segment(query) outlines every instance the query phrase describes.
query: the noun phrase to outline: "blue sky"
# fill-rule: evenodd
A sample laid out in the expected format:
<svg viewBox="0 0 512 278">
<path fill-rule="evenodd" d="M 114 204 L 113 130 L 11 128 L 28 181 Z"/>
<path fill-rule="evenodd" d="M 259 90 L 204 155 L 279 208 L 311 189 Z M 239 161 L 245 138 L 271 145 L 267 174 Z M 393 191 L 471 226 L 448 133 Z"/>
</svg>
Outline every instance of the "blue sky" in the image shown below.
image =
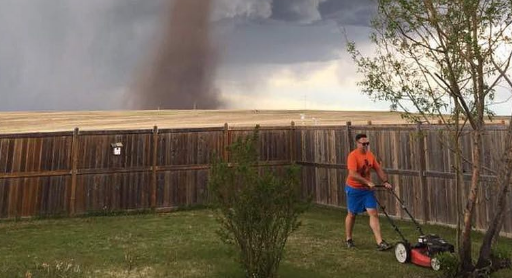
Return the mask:
<svg viewBox="0 0 512 278">
<path fill-rule="evenodd" d="M 112 110 L 129 109 L 130 90 L 140 74 L 141 66 L 151 58 L 163 29 L 162 24 L 173 0 L 0 0 L 0 30 L 3 42 L 0 46 L 0 111 L 49 110 Z M 224 109 L 314 109 L 337 110 L 389 110 L 389 103 L 373 102 L 355 85 L 360 78 L 345 48 L 345 42 L 339 26 L 346 30 L 348 37 L 356 42 L 364 53 L 373 53 L 368 40 L 369 22 L 376 9 L 373 0 L 215 0 L 211 18 L 212 27 L 211 40 L 217 54 L 213 84 Z M 511 101 L 494 108 L 500 114 L 510 114 Z M 509 95 L 499 94 L 498 98 L 504 99 Z"/>
</svg>

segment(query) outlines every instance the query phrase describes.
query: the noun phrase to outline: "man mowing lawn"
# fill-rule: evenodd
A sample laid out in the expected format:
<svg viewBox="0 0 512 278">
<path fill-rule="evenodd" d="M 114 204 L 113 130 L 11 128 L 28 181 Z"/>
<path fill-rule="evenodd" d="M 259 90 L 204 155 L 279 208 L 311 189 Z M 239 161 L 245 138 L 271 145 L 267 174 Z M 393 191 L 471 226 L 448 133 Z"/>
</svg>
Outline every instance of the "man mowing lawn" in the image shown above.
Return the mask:
<svg viewBox="0 0 512 278">
<path fill-rule="evenodd" d="M 369 223 L 375 237 L 377 245 L 377 250 L 382 251 L 389 250 L 392 246 L 382 239 L 377 209 L 377 203 L 372 189 L 376 186 L 371 180 L 370 170 L 373 168 L 386 188 L 391 189 L 392 185 L 387 180 L 387 176 L 382 169 L 380 165 L 376 160 L 372 152 L 368 150 L 370 142 L 365 134 L 357 134 L 355 138 L 358 147 L 348 155 L 347 162 L 347 166 L 349 173 L 346 182 L 345 190 L 347 198 L 347 204 L 348 212 L 345 220 L 346 242 L 348 248 L 353 248 L 355 245 L 352 237 L 352 233 L 355 221 L 356 215 L 366 210 L 369 216 Z"/>
</svg>

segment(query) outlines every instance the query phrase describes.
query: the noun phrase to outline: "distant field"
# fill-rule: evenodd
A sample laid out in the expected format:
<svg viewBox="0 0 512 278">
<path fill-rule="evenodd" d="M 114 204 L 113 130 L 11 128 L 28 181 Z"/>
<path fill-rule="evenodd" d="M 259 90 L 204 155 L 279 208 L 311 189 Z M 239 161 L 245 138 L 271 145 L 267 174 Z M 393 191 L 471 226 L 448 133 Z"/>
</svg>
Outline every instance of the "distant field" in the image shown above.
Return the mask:
<svg viewBox="0 0 512 278">
<path fill-rule="evenodd" d="M 276 126 L 289 125 L 293 120 L 297 126 L 308 125 L 343 125 L 350 120 L 354 125 L 365 124 L 370 121 L 375 124 L 403 124 L 408 123 L 396 112 L 335 111 L 295 110 L 157 110 L 155 111 L 89 111 L 67 112 L 0 112 L 0 133 L 15 133 L 61 131 L 70 131 L 77 127 L 83 130 L 109 130 L 132 129 L 151 129 L 156 125 L 160 128 L 169 128 L 202 127 L 223 126 L 225 122 L 232 126 L 252 126 L 258 124 L 265 126 Z"/>
<path fill-rule="evenodd" d="M 156 125 L 160 128 L 193 127 L 200 127 L 223 126 L 225 122 L 232 126 L 250 126 L 258 124 L 265 126 L 288 125 L 293 121 L 298 125 L 343 125 L 349 120 L 354 124 L 365 123 L 369 120 L 376 123 L 406 123 L 401 118 L 399 113 L 385 112 L 320 111 L 300 111 L 296 110 L 290 111 L 281 110 L 277 111 L 263 110 L 160 110 L 158 111 L 99 111 L 59 112 L 8 112 L 0 113 L 0 133 L 36 132 L 59 131 L 70 131 L 77 127 L 83 130 L 128 129 L 151 129 Z"/>
</svg>

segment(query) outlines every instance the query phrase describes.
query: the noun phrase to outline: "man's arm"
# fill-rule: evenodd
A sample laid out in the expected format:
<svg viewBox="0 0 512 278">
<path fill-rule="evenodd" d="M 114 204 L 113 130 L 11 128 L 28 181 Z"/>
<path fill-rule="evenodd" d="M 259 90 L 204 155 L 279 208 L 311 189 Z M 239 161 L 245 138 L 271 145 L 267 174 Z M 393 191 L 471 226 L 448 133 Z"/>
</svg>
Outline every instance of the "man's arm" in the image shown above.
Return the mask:
<svg viewBox="0 0 512 278">
<path fill-rule="evenodd" d="M 381 167 L 376 167 L 378 168 L 375 168 L 377 174 L 380 179 L 383 183 L 383 185 L 387 188 L 392 188 L 392 185 L 388 182 L 388 178 L 386 173 L 383 171 Z"/>
<path fill-rule="evenodd" d="M 362 184 L 366 185 L 371 188 L 375 186 L 373 183 L 363 178 L 357 171 L 349 169 L 349 176 L 354 179 L 361 183 Z"/>
</svg>

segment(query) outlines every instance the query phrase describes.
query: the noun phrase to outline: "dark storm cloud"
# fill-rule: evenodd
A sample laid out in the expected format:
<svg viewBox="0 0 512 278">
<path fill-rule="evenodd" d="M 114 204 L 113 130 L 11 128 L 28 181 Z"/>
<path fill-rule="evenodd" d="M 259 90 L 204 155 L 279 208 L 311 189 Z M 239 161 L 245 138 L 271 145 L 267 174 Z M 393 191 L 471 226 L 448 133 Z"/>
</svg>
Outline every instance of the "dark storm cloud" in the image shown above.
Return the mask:
<svg viewBox="0 0 512 278">
<path fill-rule="evenodd" d="M 228 64 L 288 64 L 293 63 L 326 61 L 338 58 L 337 54 L 343 49 L 344 45 L 343 37 L 338 27 L 335 23 L 319 25 L 298 25 L 274 22 L 275 23 L 254 24 L 235 27 L 228 39 L 225 43 L 225 47 L 222 56 Z"/>
<path fill-rule="evenodd" d="M 0 32 L 2 39 L 0 46 L 0 111 L 15 110 L 31 110 L 126 109 L 126 92 L 139 76 L 141 64 L 154 56 L 152 52 L 160 41 L 169 7 L 173 0 L 0 0 Z M 222 67 L 244 64 L 279 64 L 324 61 L 338 58 L 338 52 L 343 51 L 344 43 L 335 22 L 345 25 L 352 24 L 366 26 L 371 16 L 372 6 L 369 0 L 216 0 L 213 18 L 215 31 L 212 35 L 223 55 Z M 225 34 L 221 37 L 215 37 L 216 34 Z"/>
<path fill-rule="evenodd" d="M 319 4 L 319 11 L 322 16 L 323 20 L 333 20 L 343 25 L 348 25 L 369 26 L 372 18 L 377 12 L 376 0 L 329 0 Z"/>
<path fill-rule="evenodd" d="M 213 11 L 212 20 L 217 21 L 225 19 L 238 19 L 243 20 L 264 19 L 269 18 L 272 14 L 272 0 L 214 0 L 212 4 L 213 4 Z"/>
<path fill-rule="evenodd" d="M 294 24 L 311 24 L 321 22 L 328 20 L 333 20 L 342 24 L 369 26 L 370 20 L 376 11 L 376 0 L 215 0 L 215 4 L 214 20 L 229 19 L 237 18 L 238 19 L 255 20 L 259 22 L 266 20 L 288 22 Z"/>
<path fill-rule="evenodd" d="M 0 32 L 2 39 L 0 46 L 0 111 L 13 110 L 41 110 L 114 109 L 122 108 L 123 88 L 131 80 L 133 72 L 143 53 L 150 49 L 165 0 L 142 1 L 134 0 L 90 0 L 86 1 L 76 0 L 3 0 L 0 4 Z"/>
<path fill-rule="evenodd" d="M 324 2 L 327 0 L 274 0 L 272 7 L 272 18 L 277 20 L 281 20 L 293 22 L 306 23 L 311 23 L 322 19 L 318 8 L 320 2 Z"/>
<path fill-rule="evenodd" d="M 330 0 L 326 1 L 316 0 L 272 0 L 272 16 L 268 18 L 257 21 L 233 24 L 230 34 L 224 42 L 225 46 L 222 57 L 228 64 L 284 64 L 327 61 L 337 59 L 345 52 L 345 42 L 341 28 L 345 28 L 353 40 L 360 42 L 367 40 L 367 32 L 371 17 L 375 14 L 376 5 L 372 0 Z M 350 31 L 357 29 L 357 33 Z"/>
</svg>

